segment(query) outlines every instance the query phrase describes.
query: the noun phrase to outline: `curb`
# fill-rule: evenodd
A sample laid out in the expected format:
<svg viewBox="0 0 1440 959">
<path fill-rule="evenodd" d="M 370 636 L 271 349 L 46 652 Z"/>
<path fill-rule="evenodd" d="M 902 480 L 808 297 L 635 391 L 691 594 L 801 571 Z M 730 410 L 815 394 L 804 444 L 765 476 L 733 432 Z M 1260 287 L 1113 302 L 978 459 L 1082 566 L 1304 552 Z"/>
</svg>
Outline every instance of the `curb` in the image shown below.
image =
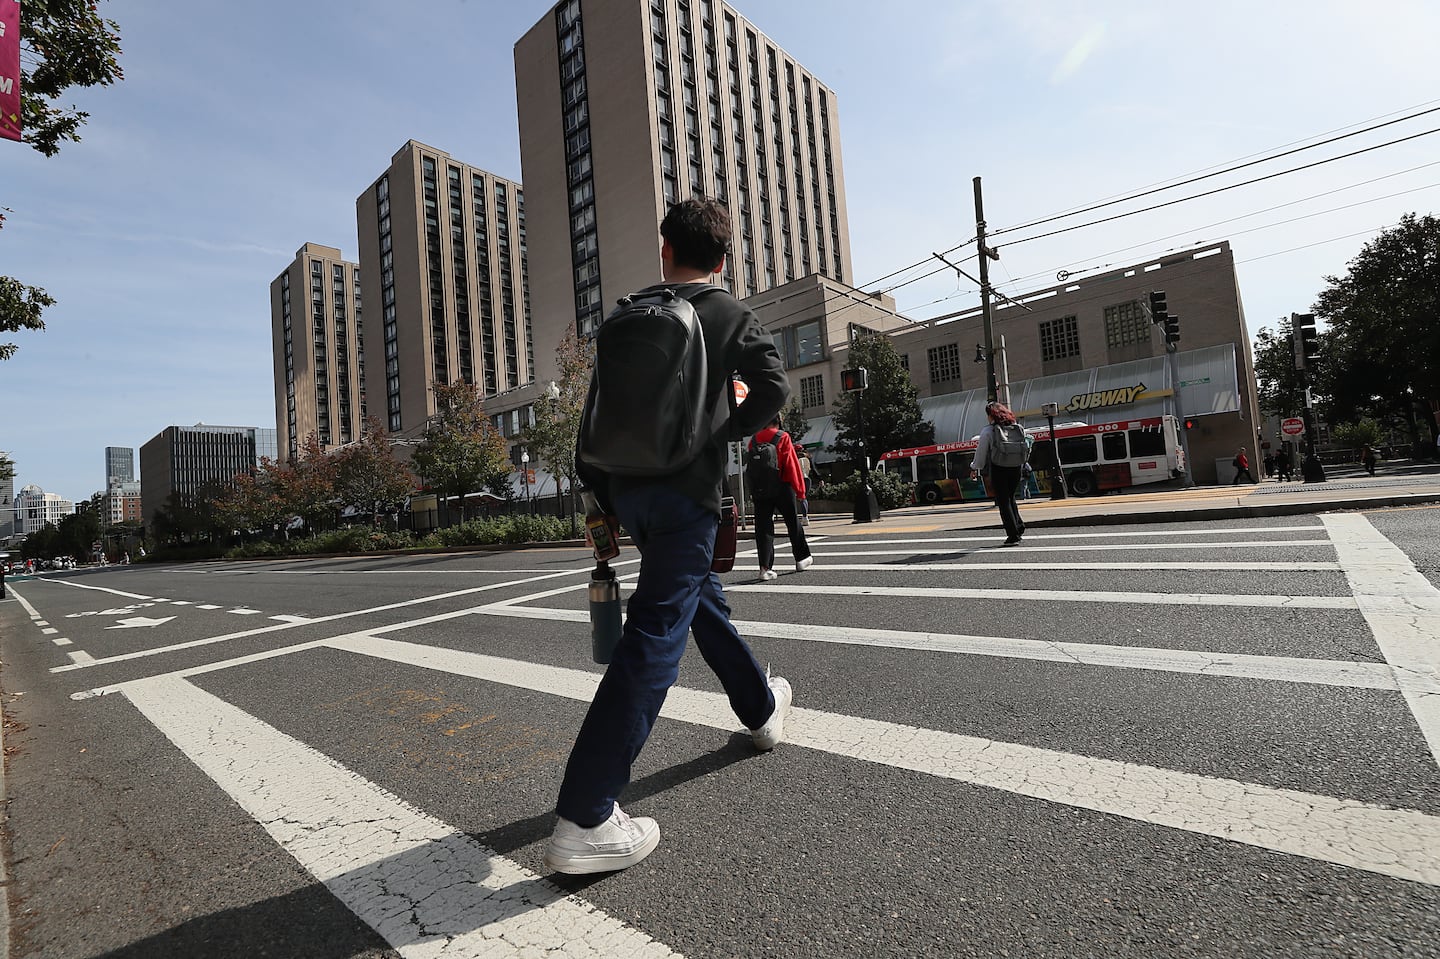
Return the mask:
<svg viewBox="0 0 1440 959">
<path fill-rule="evenodd" d="M 1096 525 L 1124 525 L 1181 521 L 1200 521 L 1230 518 L 1254 518 L 1382 508 L 1440 502 L 1440 492 L 1395 495 L 1358 500 L 1332 500 L 1297 503 L 1281 503 L 1250 506 L 1202 507 L 1190 509 L 1102 514 L 1091 514 L 1044 518 L 1026 519 L 1026 527 L 1066 527 Z"/>
</svg>

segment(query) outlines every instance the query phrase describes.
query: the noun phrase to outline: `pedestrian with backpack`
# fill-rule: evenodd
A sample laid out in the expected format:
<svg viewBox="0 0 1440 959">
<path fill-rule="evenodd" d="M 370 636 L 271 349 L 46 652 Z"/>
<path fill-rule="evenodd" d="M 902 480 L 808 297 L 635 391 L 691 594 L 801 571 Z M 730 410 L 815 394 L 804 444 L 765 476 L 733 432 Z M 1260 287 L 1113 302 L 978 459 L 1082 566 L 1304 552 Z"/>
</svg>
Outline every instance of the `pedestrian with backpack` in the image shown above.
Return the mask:
<svg viewBox="0 0 1440 959">
<path fill-rule="evenodd" d="M 778 510 L 784 519 L 791 544 L 796 572 L 802 572 L 814 562 L 797 511 L 797 502 L 805 503 L 805 482 L 793 442 L 788 434 L 781 429 L 781 416 L 775 415 L 769 424 L 752 438 L 747 448 L 745 477 L 754 505 L 754 522 L 761 581 L 776 579 L 774 514 Z"/>
<path fill-rule="evenodd" d="M 1025 525 L 1020 515 L 1016 499 L 1023 466 L 1028 460 L 1029 440 L 1013 413 L 1005 404 L 991 401 L 985 408 L 988 424 L 981 430 L 972 466 L 972 475 L 984 475 L 999 512 L 1007 537 L 1002 546 L 1019 545 L 1025 531 Z"/>
<path fill-rule="evenodd" d="M 789 397 L 788 381 L 772 338 L 751 311 L 709 281 L 722 272 L 731 237 L 731 217 L 725 206 L 710 199 L 692 199 L 671 206 L 660 225 L 662 283 L 625 298 L 596 331 L 594 370 L 577 440 L 576 470 L 605 513 L 618 519 L 640 551 L 642 561 L 622 632 L 572 748 L 557 800 L 557 823 L 544 854 L 545 867 L 560 873 L 585 874 L 624 869 L 641 861 L 659 845 L 659 827 L 653 818 L 628 816 L 617 802 L 675 680 L 690 632 L 757 749 L 770 750 L 781 741 L 793 694 L 786 679 L 769 677 L 731 622 L 722 584 L 711 568 L 730 442 L 752 434 L 771 419 Z M 737 372 L 750 388 L 745 403 L 735 406 L 731 382 Z"/>
</svg>

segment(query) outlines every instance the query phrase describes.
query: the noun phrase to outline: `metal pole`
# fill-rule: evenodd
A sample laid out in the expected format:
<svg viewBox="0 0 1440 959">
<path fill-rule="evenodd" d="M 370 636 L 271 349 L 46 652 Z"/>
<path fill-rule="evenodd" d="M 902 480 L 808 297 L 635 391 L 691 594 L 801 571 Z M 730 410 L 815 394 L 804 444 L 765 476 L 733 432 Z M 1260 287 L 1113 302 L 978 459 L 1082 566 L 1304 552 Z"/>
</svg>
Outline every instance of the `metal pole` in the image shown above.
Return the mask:
<svg viewBox="0 0 1440 959">
<path fill-rule="evenodd" d="M 1172 405 L 1186 465 L 1183 484 L 1185 488 L 1191 488 L 1195 486 L 1193 470 L 1194 464 L 1191 458 L 1187 431 L 1184 426 L 1185 422 L 1180 399 L 1181 382 L 1178 375 L 1178 365 L 1175 354 L 1176 350 L 1175 345 L 1166 343 L 1167 361 L 1172 387 Z"/>
<path fill-rule="evenodd" d="M 982 307 L 984 340 L 987 368 L 987 398 L 991 401 L 998 400 L 998 387 L 995 363 L 993 321 L 988 274 L 988 263 L 991 253 L 986 244 L 986 224 L 984 220 L 981 178 L 977 176 L 973 178 L 974 197 Z"/>
<path fill-rule="evenodd" d="M 1011 406 L 1010 391 L 1010 383 L 1008 371 L 1008 360 L 1006 350 L 1005 337 L 1001 334 L 999 349 L 1001 365 L 1001 380 L 997 388 L 997 398 L 1007 406 Z"/>
<path fill-rule="evenodd" d="M 863 390 L 854 393 L 856 406 L 857 425 L 859 434 L 859 450 L 861 458 L 861 484 L 855 496 L 853 522 L 872 522 L 879 519 L 878 501 L 870 483 L 870 475 L 863 417 Z"/>
</svg>

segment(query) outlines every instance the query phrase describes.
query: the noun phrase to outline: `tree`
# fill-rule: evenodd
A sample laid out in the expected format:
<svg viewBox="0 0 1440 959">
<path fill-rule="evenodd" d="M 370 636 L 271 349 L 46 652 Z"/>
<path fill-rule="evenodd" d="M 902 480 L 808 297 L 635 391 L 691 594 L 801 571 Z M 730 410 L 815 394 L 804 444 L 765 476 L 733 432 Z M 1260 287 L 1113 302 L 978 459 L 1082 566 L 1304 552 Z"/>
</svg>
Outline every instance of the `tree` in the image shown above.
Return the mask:
<svg viewBox="0 0 1440 959">
<path fill-rule="evenodd" d="M 788 433 L 795 444 L 800 445 L 804 437 L 810 429 L 810 424 L 804 412 L 804 408 L 797 397 L 792 397 L 790 402 L 781 413 L 784 430 Z"/>
<path fill-rule="evenodd" d="M 506 441 L 484 414 L 482 396 L 476 386 L 462 383 L 434 385 L 437 409 L 412 457 L 412 467 L 444 497 L 462 497 L 484 489 L 496 474 L 508 475 L 510 468 Z"/>
<path fill-rule="evenodd" d="M 14 461 L 4 452 L 0 452 L 0 482 L 14 479 L 15 473 Z"/>
<path fill-rule="evenodd" d="M 94 0 L 25 0 L 21 24 L 21 90 L 23 141 L 49 158 L 59 152 L 62 141 L 79 142 L 78 130 L 89 114 L 74 108 L 66 109 L 54 102 L 69 88 L 109 85 L 124 77 L 118 59 L 120 53 L 118 24 L 101 17 Z M 10 277 L 0 275 L 0 332 L 44 329 L 41 313 L 56 301 L 43 290 Z M 0 360 L 8 359 L 19 348 L 14 344 L 0 344 Z"/>
<path fill-rule="evenodd" d="M 563 478 L 572 491 L 576 482 L 575 452 L 579 426 L 587 395 L 594 361 L 593 344 L 581 338 L 572 325 L 555 350 L 560 376 L 554 385 L 558 395 L 552 396 L 550 390 L 542 390 L 534 405 L 534 425 L 524 432 L 523 440 L 534 455 L 557 480 Z"/>
<path fill-rule="evenodd" d="M 224 491 L 214 504 L 218 519 L 229 528 L 241 531 L 260 530 L 270 533 L 277 528 L 285 528 L 294 512 L 282 494 L 283 483 L 279 477 L 291 468 L 268 457 L 262 457 L 256 471 L 238 474 L 234 479 L 230 488 Z"/>
<path fill-rule="evenodd" d="M 927 445 L 934 443 L 934 425 L 923 418 L 918 401 L 918 393 L 889 338 L 877 333 L 858 336 L 849 350 L 848 368 L 864 367 L 868 374 L 868 388 L 863 392 L 865 436 L 863 449 L 872 460 L 888 450 Z M 831 447 L 843 459 L 859 460 L 860 454 L 860 437 L 856 407 L 857 393 L 843 393 L 833 405 L 832 414 L 838 437 Z"/>
<path fill-rule="evenodd" d="M 1302 373 L 1295 369 L 1293 347 L 1288 329 L 1273 332 L 1266 327 L 1258 331 L 1253 347 L 1260 410 L 1267 415 L 1284 417 L 1297 415 L 1305 404 L 1305 387 Z"/>
<path fill-rule="evenodd" d="M 360 440 L 345 446 L 333 454 L 336 466 L 335 491 L 341 505 L 368 516 L 372 522 L 379 522 L 379 517 L 396 513 L 414 485 L 409 470 L 393 456 L 387 433 L 377 418 L 371 415 L 366 421 Z"/>
<path fill-rule="evenodd" d="M 290 511 L 304 520 L 308 533 L 319 532 L 334 527 L 339 513 L 336 484 L 338 465 L 335 458 L 328 454 L 313 431 L 301 445 L 298 458 L 285 469 L 272 473 L 280 497 Z"/>
<path fill-rule="evenodd" d="M 1435 411 L 1440 410 L 1440 219 L 1406 214 L 1395 228 L 1385 231 L 1364 246 L 1343 277 L 1325 277 L 1328 286 L 1320 294 L 1313 311 L 1328 322 L 1323 369 L 1330 370 L 1331 416 L 1337 420 L 1353 419 L 1366 414 L 1400 413 L 1412 424 L 1412 438 L 1418 440 L 1417 413 L 1429 431 L 1431 448 L 1440 437 Z"/>
</svg>

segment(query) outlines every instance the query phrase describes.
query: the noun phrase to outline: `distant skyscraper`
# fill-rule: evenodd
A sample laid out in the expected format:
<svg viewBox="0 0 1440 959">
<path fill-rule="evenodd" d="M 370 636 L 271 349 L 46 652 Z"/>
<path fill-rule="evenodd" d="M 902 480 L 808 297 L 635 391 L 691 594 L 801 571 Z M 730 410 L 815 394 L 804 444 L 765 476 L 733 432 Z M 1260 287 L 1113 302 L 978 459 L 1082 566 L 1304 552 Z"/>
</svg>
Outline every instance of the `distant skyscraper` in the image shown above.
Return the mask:
<svg viewBox="0 0 1440 959">
<path fill-rule="evenodd" d="M 371 355 L 369 405 L 392 433 L 419 429 L 436 410 L 432 384 L 473 383 L 490 396 L 531 382 L 534 358 L 531 333 L 524 200 L 520 184 L 457 161 L 441 150 L 410 140 L 395 153 L 388 169 L 356 199 L 361 281 Z"/>
<path fill-rule="evenodd" d="M 276 417 L 279 446 L 287 459 L 296 457 L 300 446 L 313 433 L 325 447 L 352 442 L 360 437 L 366 412 L 365 371 L 359 267 L 342 259 L 339 249 L 306 242 L 290 266 L 271 283 L 271 301 Z"/>
<path fill-rule="evenodd" d="M 264 449 L 275 450 L 276 431 L 265 428 L 198 425 L 191 427 L 170 426 L 143 444 L 140 450 L 141 494 L 143 521 L 147 526 L 154 523 L 156 514 L 173 492 L 190 497 L 213 485 L 229 486 L 237 474 L 253 472 Z"/>
<path fill-rule="evenodd" d="M 544 279 L 533 290 L 542 379 L 554 371 L 553 349 L 569 326 L 590 333 L 619 296 L 660 280 L 657 225 L 669 204 L 698 193 L 726 201 L 735 219 L 734 247 L 722 282 L 742 299 L 812 273 L 849 284 L 852 279 L 835 94 L 731 7 L 717 0 L 562 0 L 516 44 L 515 63 L 523 177 L 528 187 L 533 276 Z"/>
<path fill-rule="evenodd" d="M 0 544 L 6 544 L 17 533 L 16 522 L 17 518 L 13 476 L 9 478 L 0 478 Z"/>
<path fill-rule="evenodd" d="M 129 482 L 135 480 L 134 465 L 134 449 L 130 448 L 107 447 L 105 451 L 106 463 L 106 487 L 114 483 Z"/>
</svg>

